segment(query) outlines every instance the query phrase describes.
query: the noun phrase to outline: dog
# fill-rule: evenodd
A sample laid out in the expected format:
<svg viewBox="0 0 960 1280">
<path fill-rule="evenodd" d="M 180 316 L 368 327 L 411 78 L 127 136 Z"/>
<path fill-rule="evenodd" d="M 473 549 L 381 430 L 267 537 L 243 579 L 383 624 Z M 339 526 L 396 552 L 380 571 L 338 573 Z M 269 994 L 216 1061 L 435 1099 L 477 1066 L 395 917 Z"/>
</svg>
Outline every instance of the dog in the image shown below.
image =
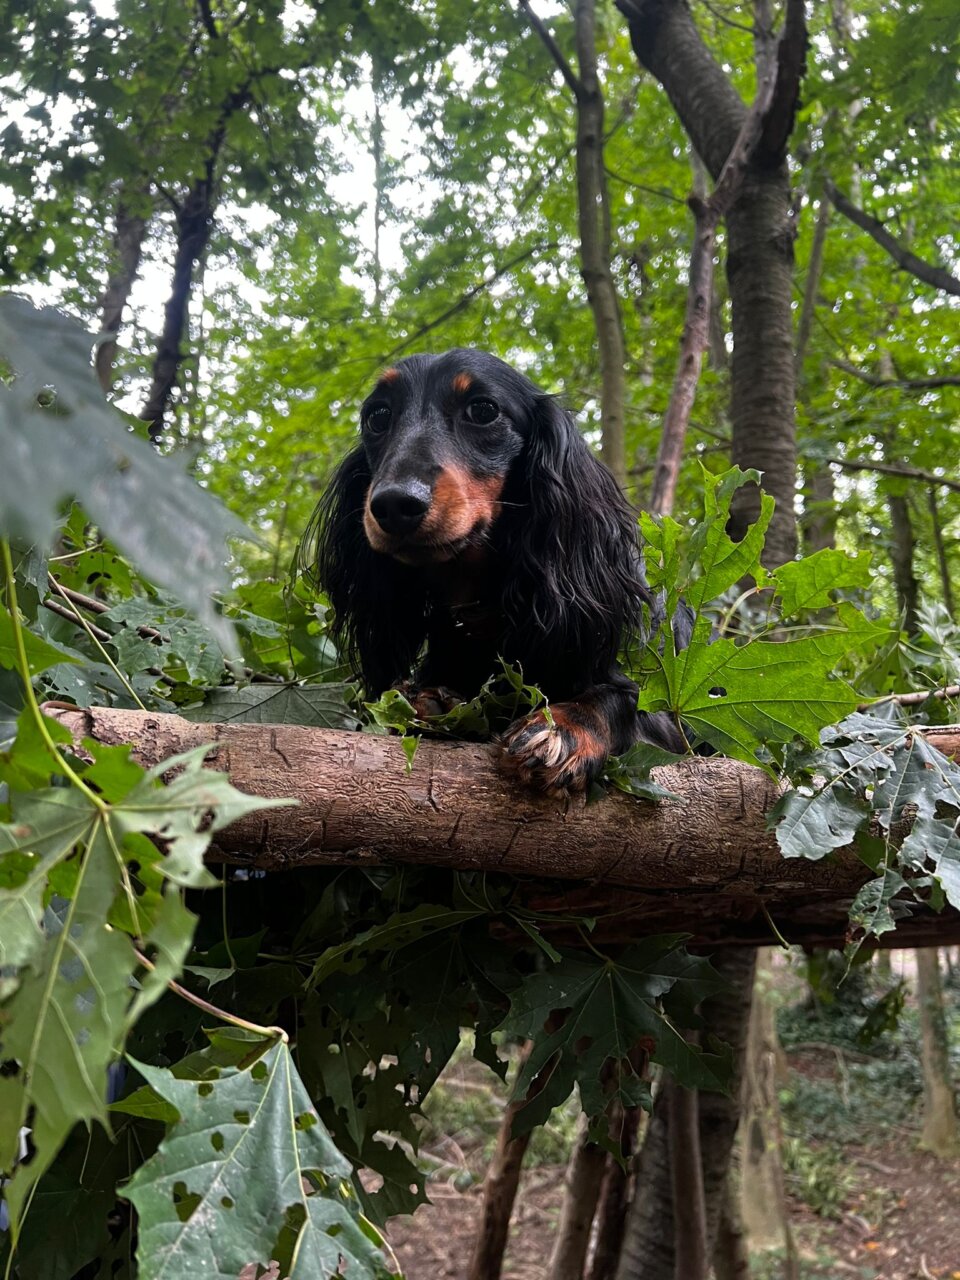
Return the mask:
<svg viewBox="0 0 960 1280">
<path fill-rule="evenodd" d="M 437 355 L 412 355 L 383 371 L 362 406 L 360 443 L 339 466 L 311 523 L 317 578 L 334 611 L 332 638 L 374 698 L 390 687 L 401 687 L 421 716 L 447 708 L 458 698 L 474 696 L 505 659 L 545 694 L 549 705 L 512 723 L 500 737 L 506 762 L 529 784 L 546 792 L 580 792 L 601 775 L 607 758 L 642 740 L 679 754 L 688 748 L 682 730 L 668 714 L 637 712 L 637 685 L 620 670 L 618 657 L 661 625 L 662 608 L 645 581 L 636 517 L 612 476 L 593 454 L 568 411 L 516 370 L 492 355 L 468 348 Z M 672 621 L 678 647 L 689 642 L 690 619 L 680 614 Z"/>
</svg>

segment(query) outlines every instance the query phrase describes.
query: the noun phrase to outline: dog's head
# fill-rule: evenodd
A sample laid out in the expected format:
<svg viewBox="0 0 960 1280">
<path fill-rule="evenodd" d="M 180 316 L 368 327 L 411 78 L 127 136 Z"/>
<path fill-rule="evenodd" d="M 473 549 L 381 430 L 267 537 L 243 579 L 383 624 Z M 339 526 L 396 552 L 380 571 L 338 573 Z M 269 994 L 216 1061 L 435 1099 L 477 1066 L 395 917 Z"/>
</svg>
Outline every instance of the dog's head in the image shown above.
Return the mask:
<svg viewBox="0 0 960 1280">
<path fill-rule="evenodd" d="M 382 373 L 361 409 L 361 440 L 370 475 L 363 516 L 364 532 L 371 548 L 408 564 L 442 563 L 483 544 L 500 514 L 502 493 L 511 467 L 529 438 L 539 404 L 546 398 L 528 380 L 493 355 L 459 348 L 438 356 L 418 355 L 406 358 Z"/>
</svg>

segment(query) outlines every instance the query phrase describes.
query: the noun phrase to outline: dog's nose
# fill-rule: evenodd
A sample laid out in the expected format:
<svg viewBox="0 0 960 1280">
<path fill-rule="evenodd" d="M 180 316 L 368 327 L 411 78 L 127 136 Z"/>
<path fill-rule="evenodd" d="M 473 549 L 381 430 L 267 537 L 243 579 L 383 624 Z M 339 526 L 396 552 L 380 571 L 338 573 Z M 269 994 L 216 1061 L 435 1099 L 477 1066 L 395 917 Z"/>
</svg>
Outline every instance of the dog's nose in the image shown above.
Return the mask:
<svg viewBox="0 0 960 1280">
<path fill-rule="evenodd" d="M 387 485 L 376 490 L 370 501 L 370 510 L 375 520 L 386 533 L 397 535 L 412 533 L 422 522 L 430 506 L 431 496 L 429 487 L 421 481 L 412 481 L 407 483 Z"/>
</svg>

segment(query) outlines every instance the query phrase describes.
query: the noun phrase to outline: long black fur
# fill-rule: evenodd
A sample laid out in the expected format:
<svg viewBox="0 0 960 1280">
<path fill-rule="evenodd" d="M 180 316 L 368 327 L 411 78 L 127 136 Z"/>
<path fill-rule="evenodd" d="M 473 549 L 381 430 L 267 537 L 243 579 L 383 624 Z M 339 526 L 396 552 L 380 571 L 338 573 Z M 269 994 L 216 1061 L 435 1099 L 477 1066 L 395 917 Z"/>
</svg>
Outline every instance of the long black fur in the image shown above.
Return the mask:
<svg viewBox="0 0 960 1280">
<path fill-rule="evenodd" d="M 644 578 L 635 515 L 612 477 L 590 450 L 570 413 L 509 366 L 482 352 L 458 349 L 441 356 L 417 356 L 401 362 L 386 393 L 395 397 L 396 434 L 389 445 L 394 461 L 384 462 L 384 443 L 365 437 L 338 468 L 311 524 L 317 580 L 328 595 L 335 614 L 332 636 L 345 660 L 359 671 L 370 696 L 408 679 L 419 662 L 414 684 L 443 685 L 468 698 L 496 670 L 498 657 L 520 665 L 525 678 L 567 709 L 573 735 L 600 737 L 605 751 L 621 751 L 641 737 L 681 751 L 684 739 L 669 717 L 636 714 L 636 687 L 619 671 L 618 656 L 638 643 L 648 626 L 660 623 L 660 609 Z M 497 517 L 482 536 L 485 567 L 479 597 L 464 626 L 462 612 L 446 600 L 442 576 L 428 566 L 404 563 L 371 547 L 362 525 L 366 497 L 406 446 L 405 475 L 423 450 L 423 477 L 434 454 L 488 476 L 500 466 L 504 476 Z M 457 408 L 445 409 L 451 376 L 461 370 L 503 407 L 497 439 L 484 440 L 480 460 L 467 449 L 478 435 L 458 426 Z M 540 722 L 505 738 L 530 780 L 543 785 L 582 785 L 600 771 L 602 760 L 581 768 L 546 767 L 536 754 L 544 749 Z M 673 621 L 679 645 L 689 642 L 689 621 L 682 615 Z"/>
</svg>

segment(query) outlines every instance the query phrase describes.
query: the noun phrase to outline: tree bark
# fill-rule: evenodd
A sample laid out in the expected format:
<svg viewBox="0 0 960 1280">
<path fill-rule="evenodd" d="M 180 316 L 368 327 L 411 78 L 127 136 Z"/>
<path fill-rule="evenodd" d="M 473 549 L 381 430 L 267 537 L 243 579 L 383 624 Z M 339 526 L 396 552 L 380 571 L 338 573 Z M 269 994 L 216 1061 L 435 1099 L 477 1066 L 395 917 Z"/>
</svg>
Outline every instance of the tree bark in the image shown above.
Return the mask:
<svg viewBox="0 0 960 1280">
<path fill-rule="evenodd" d="M 713 961 L 729 986 L 703 1006 L 703 1036 L 715 1035 L 731 1045 L 734 1067 L 730 1096 L 702 1091 L 699 1095 L 700 1139 L 708 1241 L 711 1249 L 719 1224 L 721 1197 L 737 1127 L 739 1109 L 736 1099 L 743 1062 L 755 956 L 751 950 L 721 952 Z M 637 1177 L 637 1190 L 628 1215 L 617 1280 L 675 1280 L 674 1220 L 670 1175 L 667 1091 L 659 1090 L 643 1143 Z"/>
<path fill-rule="evenodd" d="M 163 429 L 165 417 L 172 402 L 181 363 L 185 357 L 183 346 L 186 333 L 190 296 L 194 267 L 205 252 L 213 222 L 214 204 L 214 153 L 207 165 L 205 175 L 195 182 L 175 214 L 176 244 L 170 292 L 164 311 L 164 322 L 158 342 L 151 383 L 139 417 L 147 423 L 150 437 L 156 441 Z"/>
<path fill-rule="evenodd" d="M 937 499 L 936 488 L 931 485 L 927 491 L 927 500 L 941 584 L 943 603 L 951 620 L 955 615 L 952 581 Z"/>
<path fill-rule="evenodd" d="M 758 970 L 751 1010 L 742 1094 L 741 1142 L 742 1216 L 750 1251 L 785 1250 L 789 1257 L 793 1252 L 791 1232 L 787 1215 L 784 1177 L 781 1156 L 782 1138 L 777 1086 L 777 1041 L 774 1006 L 770 997 L 769 984 L 772 976 L 770 948 L 762 948 L 758 954 Z"/>
<path fill-rule="evenodd" d="M 919 1007 L 924 1088 L 924 1114 L 920 1146 L 943 1158 L 951 1158 L 960 1153 L 960 1129 L 951 1074 L 938 952 L 935 948 L 922 948 L 915 952 L 917 967 L 917 994 Z"/>
<path fill-rule="evenodd" d="M 903 622 L 903 627 L 909 636 L 917 632 L 917 616 L 919 601 L 919 587 L 914 568 L 915 541 L 908 499 L 905 495 L 892 493 L 887 495 L 887 503 L 891 521 L 891 558 L 898 603 Z"/>
<path fill-rule="evenodd" d="M 796 525 L 793 508 L 796 473 L 794 433 L 794 357 L 791 312 L 793 249 L 789 176 L 784 156 L 786 122 L 793 117 L 781 108 L 790 93 L 778 94 L 770 122 L 775 134 L 766 129 L 746 164 L 739 196 L 726 217 L 728 236 L 727 271 L 732 306 L 733 352 L 731 375 L 732 461 L 742 467 L 756 467 L 764 473 L 764 487 L 778 502 L 767 536 L 765 562 L 770 568 L 792 558 L 796 549 Z M 641 64 L 661 82 L 696 149 L 716 182 L 739 135 L 747 109 L 702 41 L 685 0 L 617 0 L 628 20 L 632 44 Z M 731 519 L 731 536 L 740 536 L 759 512 L 759 491 L 745 486 L 736 496 Z M 788 25 L 797 6 L 788 9 Z"/>
<path fill-rule="evenodd" d="M 577 101 L 577 142 L 576 155 L 579 234 L 581 245 L 581 270 L 596 328 L 601 379 L 601 457 L 623 488 L 626 484 L 625 404 L 625 347 L 618 294 L 611 267 L 611 229 L 603 146 L 604 100 L 597 69 L 595 0 L 576 0 L 574 11 L 575 31 L 581 91 Z"/>
<path fill-rule="evenodd" d="M 731 1162 L 721 1202 L 720 1215 L 713 1257 L 714 1280 L 750 1280 L 751 1271 L 746 1236 L 741 1209 L 741 1188 L 736 1159 Z"/>
<path fill-rule="evenodd" d="M 626 406 L 625 347 L 619 297 L 611 266 L 611 226 L 604 157 L 604 100 L 598 72 L 596 44 L 596 0 L 576 0 L 573 9 L 578 72 L 574 72 L 546 26 L 530 7 L 529 0 L 518 1 L 561 73 L 574 98 L 576 110 L 576 172 L 581 271 L 596 331 L 601 381 L 601 458 L 623 488 L 626 484 L 625 411 Z"/>
<path fill-rule="evenodd" d="M 674 1219 L 674 1268 L 676 1276 L 688 1280 L 707 1280 L 709 1253 L 700 1136 L 698 1090 L 682 1087 L 673 1079 L 664 1082 L 667 1098 L 671 1180 Z"/>
<path fill-rule="evenodd" d="M 148 220 L 141 207 L 148 198 L 144 191 L 134 192 L 131 200 L 122 189 L 117 199 L 113 239 L 113 261 L 106 287 L 99 301 L 101 313 L 101 338 L 96 350 L 95 369 L 102 389 L 106 394 L 112 390 L 114 378 L 113 373 L 117 350 L 117 337 L 132 289 L 138 275 Z"/>
<path fill-rule="evenodd" d="M 107 745 L 133 743 L 135 759 L 149 767 L 184 751 L 211 743 L 209 765 L 227 772 L 240 791 L 267 797 L 292 797 L 300 803 L 244 817 L 216 836 L 209 859 L 278 870 L 303 865 L 417 865 L 521 875 L 526 902 L 548 912 L 598 916 L 596 936 L 605 941 L 626 941 L 643 932 L 691 931 L 694 945 L 733 945 L 771 941 L 770 917 L 790 940 L 815 945 L 843 943 L 849 902 L 871 873 L 852 849 L 820 862 L 783 858 L 764 818 L 780 795 L 763 770 L 725 758 L 691 759 L 654 772 L 678 799 L 650 805 L 616 792 L 589 806 L 583 798 L 548 797 L 521 787 L 501 767 L 498 747 L 422 740 L 409 775 L 399 738 L 283 725 L 192 723 L 172 715 L 113 708 L 63 709 L 47 708 L 81 742 L 86 735 Z M 888 940 L 958 941 L 958 913 L 935 915 L 917 909 Z M 925 728 L 929 741 L 949 754 L 960 749 L 960 728 Z"/>
<path fill-rule="evenodd" d="M 604 1149 L 589 1140 L 586 1117 L 581 1115 L 576 1142 L 566 1168 L 561 1214 L 546 1274 L 553 1280 L 582 1280 L 590 1237 L 591 1226 L 600 1195 L 605 1159 Z"/>
<path fill-rule="evenodd" d="M 513 1208 L 518 1188 L 523 1159 L 532 1136 L 532 1129 L 518 1137 L 512 1137 L 512 1127 L 517 1114 L 544 1086 L 550 1073 L 544 1072 L 533 1082 L 526 1098 L 513 1100 L 508 1104 L 498 1133 L 497 1144 L 484 1180 L 482 1214 L 467 1280 L 497 1280 L 501 1274 Z M 532 1048 L 532 1041 L 528 1041 L 521 1052 L 518 1068 L 522 1067 Z"/>
<path fill-rule="evenodd" d="M 596 1240 L 587 1280 L 613 1280 L 621 1248 L 630 1179 L 629 1169 L 635 1149 L 641 1121 L 640 1108 L 630 1108 L 620 1114 L 617 1130 L 621 1160 L 617 1160 L 611 1155 L 607 1155 L 599 1203 L 596 1212 Z"/>
</svg>

